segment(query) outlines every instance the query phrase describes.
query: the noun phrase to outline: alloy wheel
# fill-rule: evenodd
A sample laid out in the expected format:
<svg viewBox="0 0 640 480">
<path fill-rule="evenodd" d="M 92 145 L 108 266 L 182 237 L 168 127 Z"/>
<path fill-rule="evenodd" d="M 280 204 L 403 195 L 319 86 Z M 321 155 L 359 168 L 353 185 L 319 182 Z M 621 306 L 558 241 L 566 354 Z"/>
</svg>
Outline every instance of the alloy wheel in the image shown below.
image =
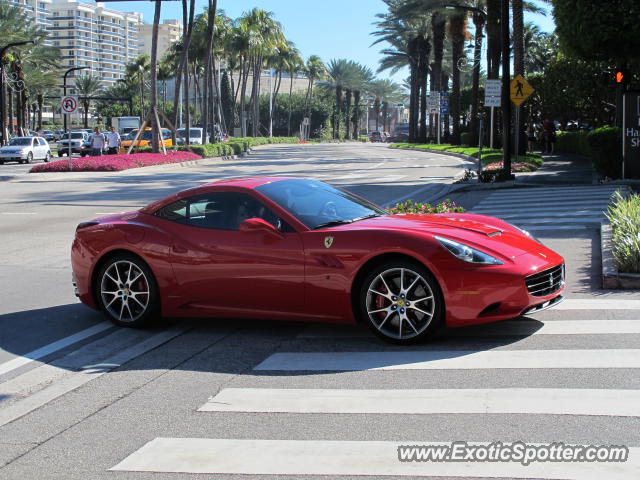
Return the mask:
<svg viewBox="0 0 640 480">
<path fill-rule="evenodd" d="M 381 336 L 390 339 L 404 341 L 421 336 L 431 325 L 437 312 L 436 305 L 437 298 L 428 280 L 419 273 L 410 268 L 397 267 L 384 270 L 369 281 L 366 294 L 365 307 L 368 320 Z"/>
<path fill-rule="evenodd" d="M 112 263 L 105 269 L 101 279 L 100 292 L 102 303 L 106 311 L 112 319 L 124 323 L 131 323 L 141 318 L 148 311 L 150 300 L 150 286 L 149 281 L 143 270 L 133 262 L 128 260 L 120 260 Z"/>
</svg>

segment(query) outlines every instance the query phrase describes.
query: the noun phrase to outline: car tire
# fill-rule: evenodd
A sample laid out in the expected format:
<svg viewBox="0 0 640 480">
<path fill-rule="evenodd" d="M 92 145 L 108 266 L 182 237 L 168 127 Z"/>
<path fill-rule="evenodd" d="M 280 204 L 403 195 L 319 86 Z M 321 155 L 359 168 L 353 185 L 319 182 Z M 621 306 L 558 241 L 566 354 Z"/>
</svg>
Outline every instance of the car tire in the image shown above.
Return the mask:
<svg viewBox="0 0 640 480">
<path fill-rule="evenodd" d="M 33 153 L 31 152 L 29 152 L 25 161 L 24 162 L 24 163 L 29 164 L 32 162 L 33 158 Z"/>
<path fill-rule="evenodd" d="M 59 157 L 63 157 L 64 155 L 65 154 L 61 151 L 58 151 L 58 155 Z"/>
<path fill-rule="evenodd" d="M 51 152 L 47 152 L 47 153 L 44 159 L 44 162 L 47 163 L 51 160 L 52 157 Z"/>
<path fill-rule="evenodd" d="M 132 254 L 118 254 L 108 259 L 99 269 L 95 284 L 95 295 L 98 305 L 105 315 L 115 324 L 119 326 L 139 328 L 150 324 L 153 320 L 157 320 L 160 312 L 159 291 L 153 272 L 143 260 Z"/>
<path fill-rule="evenodd" d="M 400 260 L 386 262 L 375 267 L 364 279 L 358 297 L 358 310 L 360 319 L 379 337 L 390 343 L 405 345 L 423 341 L 442 326 L 444 317 L 444 301 L 439 285 L 431 273 L 423 266 L 415 262 Z"/>
</svg>

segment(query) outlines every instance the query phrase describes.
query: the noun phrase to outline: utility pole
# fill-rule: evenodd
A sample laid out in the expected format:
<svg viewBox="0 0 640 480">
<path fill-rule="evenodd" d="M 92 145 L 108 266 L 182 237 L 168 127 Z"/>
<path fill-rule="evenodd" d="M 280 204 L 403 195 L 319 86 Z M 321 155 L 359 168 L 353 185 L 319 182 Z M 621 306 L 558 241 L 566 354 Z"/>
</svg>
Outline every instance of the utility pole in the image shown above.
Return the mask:
<svg viewBox="0 0 640 480">
<path fill-rule="evenodd" d="M 502 104 L 503 138 L 503 166 L 505 179 L 512 179 L 511 166 L 511 125 L 510 74 L 509 22 L 509 0 L 501 0 L 501 18 L 500 16 L 501 28 L 502 58 L 502 96 L 501 100 Z"/>
</svg>

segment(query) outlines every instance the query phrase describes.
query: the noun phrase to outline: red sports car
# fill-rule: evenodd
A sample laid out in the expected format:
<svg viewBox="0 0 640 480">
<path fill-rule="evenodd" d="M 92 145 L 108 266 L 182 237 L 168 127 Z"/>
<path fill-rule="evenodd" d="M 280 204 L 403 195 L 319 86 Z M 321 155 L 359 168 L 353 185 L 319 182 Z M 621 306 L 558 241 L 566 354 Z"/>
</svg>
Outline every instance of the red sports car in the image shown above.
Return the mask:
<svg viewBox="0 0 640 480">
<path fill-rule="evenodd" d="M 521 230 L 499 219 L 475 214 L 392 215 L 361 197 L 315 180 L 286 177 L 257 177 L 221 181 L 186 190 L 132 212 L 104 217 L 79 224 L 72 248 L 72 264 L 76 293 L 84 304 L 103 311 L 116 325 L 140 327 L 161 316 L 277 319 L 345 323 L 364 322 L 379 336 L 394 343 L 409 343 L 422 339 L 444 324 L 455 327 L 506 319 L 552 306 L 561 301 L 564 287 L 564 259 Z"/>
</svg>

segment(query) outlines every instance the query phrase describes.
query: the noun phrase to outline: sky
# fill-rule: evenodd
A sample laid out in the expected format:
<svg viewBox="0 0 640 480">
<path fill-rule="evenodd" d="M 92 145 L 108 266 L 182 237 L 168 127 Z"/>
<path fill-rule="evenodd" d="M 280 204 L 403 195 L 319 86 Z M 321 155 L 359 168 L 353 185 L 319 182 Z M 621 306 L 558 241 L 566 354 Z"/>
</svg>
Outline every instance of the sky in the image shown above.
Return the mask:
<svg viewBox="0 0 640 480">
<path fill-rule="evenodd" d="M 218 9 L 223 10 L 227 16 L 234 19 L 255 7 L 274 13 L 273 18 L 282 24 L 284 33 L 287 39 L 293 41 L 305 59 L 312 55 L 319 55 L 326 64 L 332 59 L 343 58 L 356 61 L 372 69 L 375 74 L 379 60 L 382 56 L 379 52 L 386 44 L 370 45 L 377 39 L 370 34 L 376 29 L 373 23 L 377 20 L 375 14 L 386 12 L 386 4 L 381 0 L 218 0 Z M 122 11 L 137 11 L 143 13 L 145 23 L 153 23 L 154 2 L 146 1 L 104 2 L 104 5 Z M 182 19 L 181 1 L 163 1 L 161 19 Z M 546 16 L 526 14 L 525 21 L 530 21 L 540 26 L 541 30 L 548 32 L 554 30 L 553 19 L 550 12 Z M 408 75 L 406 69 L 391 77 L 394 82 L 401 83 Z M 196 0 L 196 14 L 201 12 L 208 3 L 206 0 Z M 377 77 L 384 78 L 389 77 L 388 72 L 381 72 Z"/>
</svg>

